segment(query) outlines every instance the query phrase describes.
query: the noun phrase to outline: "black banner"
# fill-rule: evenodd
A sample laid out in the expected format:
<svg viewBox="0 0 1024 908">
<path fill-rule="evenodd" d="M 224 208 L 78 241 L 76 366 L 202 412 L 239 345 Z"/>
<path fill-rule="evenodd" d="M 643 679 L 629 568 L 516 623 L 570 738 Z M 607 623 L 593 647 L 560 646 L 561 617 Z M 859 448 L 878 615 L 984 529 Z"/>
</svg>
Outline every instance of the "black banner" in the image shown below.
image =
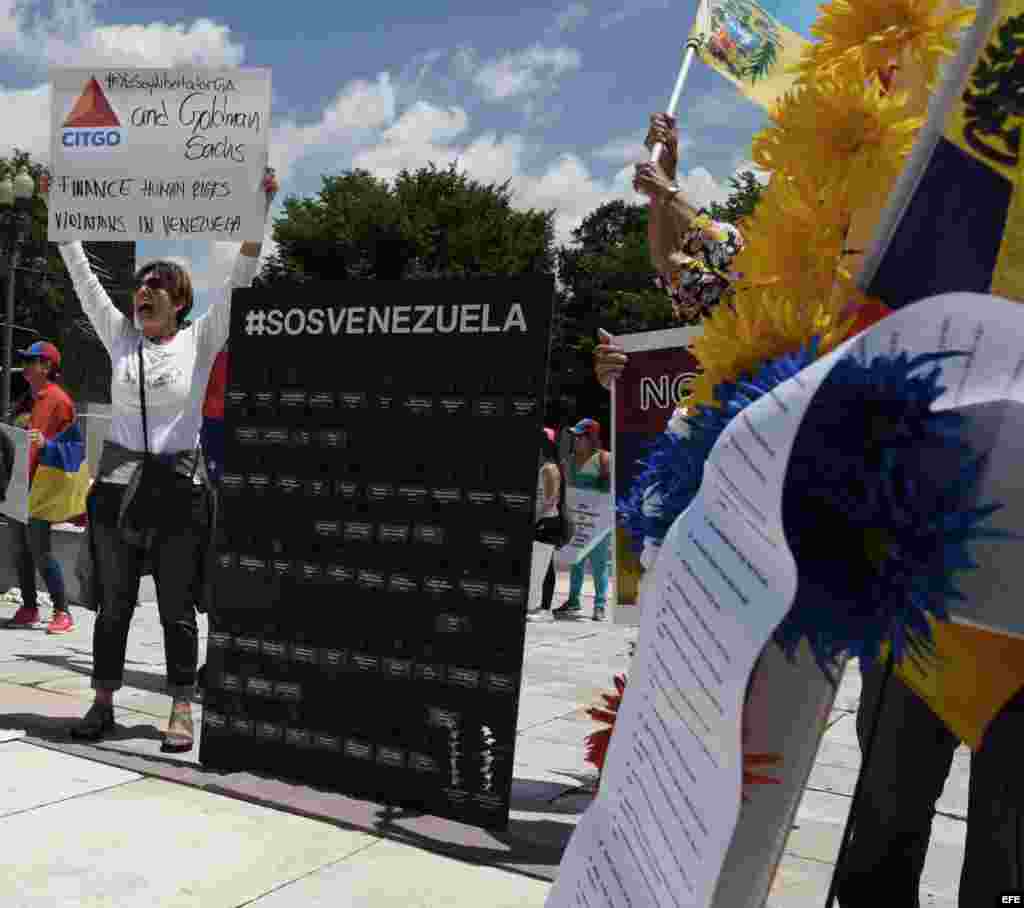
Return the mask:
<svg viewBox="0 0 1024 908">
<path fill-rule="evenodd" d="M 236 291 L 233 302 L 216 617 L 211 625 L 200 761 L 215 769 L 268 771 L 372 800 L 405 805 L 489 828 L 507 825 L 523 651 L 553 286 L 550 278 L 316 283 L 297 289 Z"/>
</svg>

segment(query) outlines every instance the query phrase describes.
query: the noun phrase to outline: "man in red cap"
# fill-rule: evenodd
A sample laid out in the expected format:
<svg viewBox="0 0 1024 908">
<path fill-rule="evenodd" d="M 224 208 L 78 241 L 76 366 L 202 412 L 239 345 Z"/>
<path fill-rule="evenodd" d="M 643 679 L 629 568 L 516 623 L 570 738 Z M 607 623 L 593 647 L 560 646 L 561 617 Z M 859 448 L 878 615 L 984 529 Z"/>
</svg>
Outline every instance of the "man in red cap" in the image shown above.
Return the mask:
<svg viewBox="0 0 1024 908">
<path fill-rule="evenodd" d="M 61 354 L 54 344 L 39 340 L 17 354 L 26 362 L 22 373 L 30 388 L 29 393 L 15 405 L 12 415 L 12 423 L 28 430 L 30 443 L 30 486 L 35 474 L 42 448 L 68 428 L 76 418 L 75 407 L 70 397 L 56 381 L 60 374 Z M 36 568 L 44 579 L 53 603 L 53 615 L 47 627 L 47 633 L 62 634 L 73 630 L 73 621 L 68 608 L 62 570 L 52 551 L 50 522 L 30 517 L 27 524 L 13 524 L 13 549 L 23 603 L 9 623 L 12 628 L 32 627 L 39 623 L 36 582 Z"/>
</svg>

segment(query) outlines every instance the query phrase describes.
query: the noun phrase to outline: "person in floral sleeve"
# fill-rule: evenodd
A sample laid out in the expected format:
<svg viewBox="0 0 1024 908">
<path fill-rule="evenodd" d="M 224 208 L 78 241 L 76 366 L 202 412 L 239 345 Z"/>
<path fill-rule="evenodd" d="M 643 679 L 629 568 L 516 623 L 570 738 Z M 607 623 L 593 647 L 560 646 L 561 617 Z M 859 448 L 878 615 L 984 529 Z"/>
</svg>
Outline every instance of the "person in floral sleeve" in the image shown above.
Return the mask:
<svg viewBox="0 0 1024 908">
<path fill-rule="evenodd" d="M 655 282 L 670 295 L 676 318 L 683 324 L 695 322 L 707 315 L 729 290 L 737 276 L 732 270 L 732 262 L 745 245 L 739 230 L 731 224 L 714 220 L 706 210 L 695 208 L 675 183 L 678 158 L 678 136 L 674 119 L 666 114 L 654 114 L 644 145 L 652 150 L 655 144 L 663 146 L 658 162 L 637 165 L 633 187 L 650 198 L 648 236 L 652 261 L 659 275 Z"/>
</svg>

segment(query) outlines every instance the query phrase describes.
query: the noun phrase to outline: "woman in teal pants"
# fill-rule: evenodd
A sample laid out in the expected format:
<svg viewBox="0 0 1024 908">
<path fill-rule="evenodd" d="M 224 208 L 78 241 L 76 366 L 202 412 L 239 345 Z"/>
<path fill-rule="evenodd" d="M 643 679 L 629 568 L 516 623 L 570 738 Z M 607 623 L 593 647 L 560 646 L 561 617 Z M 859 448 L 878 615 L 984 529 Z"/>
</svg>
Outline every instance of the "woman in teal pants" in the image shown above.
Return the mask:
<svg viewBox="0 0 1024 908">
<path fill-rule="evenodd" d="M 587 418 L 580 421 L 568 430 L 574 437 L 573 453 L 570 455 L 567 472 L 568 487 L 610 493 L 611 469 L 609 452 L 600 448 L 600 424 L 595 420 Z M 569 598 L 563 605 L 553 611 L 555 619 L 577 619 L 581 617 L 580 597 L 584 578 L 585 563 L 589 560 L 594 580 L 595 594 L 594 621 L 604 620 L 607 600 L 611 559 L 611 536 L 609 535 L 591 550 L 587 556 L 574 565 L 571 571 Z"/>
</svg>

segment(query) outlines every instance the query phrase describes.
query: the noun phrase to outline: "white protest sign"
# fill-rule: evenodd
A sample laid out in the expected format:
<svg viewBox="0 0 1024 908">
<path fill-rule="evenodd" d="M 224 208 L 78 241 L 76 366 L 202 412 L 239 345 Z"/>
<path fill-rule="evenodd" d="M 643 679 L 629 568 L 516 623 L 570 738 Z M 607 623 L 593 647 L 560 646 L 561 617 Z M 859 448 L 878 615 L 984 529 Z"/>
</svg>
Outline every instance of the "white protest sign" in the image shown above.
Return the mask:
<svg viewBox="0 0 1024 908">
<path fill-rule="evenodd" d="M 10 463 L 10 472 L 6 488 L 0 488 L 0 513 L 22 524 L 28 522 L 29 470 L 30 461 L 29 452 L 29 436 L 27 431 L 10 425 L 0 425 L 3 436 L 0 440 L 3 450 L 4 469 L 0 474 L 6 473 L 6 467 Z"/>
<path fill-rule="evenodd" d="M 730 850 L 740 814 L 742 766 L 741 719 L 745 691 L 752 668 L 792 604 L 797 591 L 797 567 L 784 535 L 782 516 L 783 488 L 794 440 L 815 394 L 838 360 L 855 349 L 862 358 L 905 351 L 911 356 L 940 349 L 969 351 L 970 355 L 941 361 L 941 383 L 947 390 L 933 407 L 940 410 L 997 402 L 1024 403 L 1024 311 L 1019 304 L 982 294 L 954 293 L 928 299 L 900 310 L 752 404 L 726 428 L 707 461 L 699 495 L 671 528 L 642 596 L 643 606 L 637 653 L 609 749 L 600 793 L 575 830 L 547 904 L 549 908 L 640 908 L 731 908 L 761 904 L 799 795 L 791 784 L 772 812 L 751 811 L 740 837 L 761 852 L 754 862 Z M 795 783 L 805 774 L 823 727 L 817 719 L 803 728 L 797 765 L 786 768 Z M 1003 614 L 1002 603 L 969 603 L 953 617 L 995 627 L 986 614 Z M 782 714 L 815 716 L 829 704 L 820 688 L 796 705 L 779 704 Z M 1014 469 L 1005 457 L 982 478 L 979 500 L 985 502 L 1007 479 L 998 472 Z M 972 553 L 1003 545 L 1003 559 L 1020 555 L 999 541 L 972 544 Z M 992 587 L 996 599 L 1016 598 L 1015 591 Z M 1003 518 L 1020 527 L 1020 512 Z"/>
<path fill-rule="evenodd" d="M 51 68 L 51 179 L 48 237 L 51 241 L 123 241 L 135 239 L 260 241 L 265 231 L 265 196 L 260 189 L 267 163 L 270 107 L 270 70 L 183 67 L 175 69 Z"/>
<path fill-rule="evenodd" d="M 575 564 L 590 553 L 590 551 L 612 532 L 613 524 L 613 514 L 611 493 L 603 492 L 569 485 L 566 505 L 567 511 L 575 523 L 575 533 L 571 543 L 556 550 L 555 561 L 560 566 L 567 566 Z"/>
</svg>

